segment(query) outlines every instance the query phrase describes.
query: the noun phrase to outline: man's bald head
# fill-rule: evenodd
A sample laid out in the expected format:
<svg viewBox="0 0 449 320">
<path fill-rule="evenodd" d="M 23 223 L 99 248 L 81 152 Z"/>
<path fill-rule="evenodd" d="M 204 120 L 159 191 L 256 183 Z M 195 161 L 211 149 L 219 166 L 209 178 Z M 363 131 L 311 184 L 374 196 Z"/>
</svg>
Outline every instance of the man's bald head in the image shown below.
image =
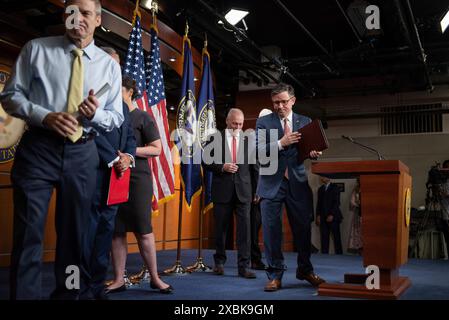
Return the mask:
<svg viewBox="0 0 449 320">
<path fill-rule="evenodd" d="M 242 110 L 237 108 L 232 108 L 228 113 L 226 120 L 227 128 L 227 129 L 231 129 L 236 133 L 242 129 L 244 121 L 244 115 Z"/>
</svg>

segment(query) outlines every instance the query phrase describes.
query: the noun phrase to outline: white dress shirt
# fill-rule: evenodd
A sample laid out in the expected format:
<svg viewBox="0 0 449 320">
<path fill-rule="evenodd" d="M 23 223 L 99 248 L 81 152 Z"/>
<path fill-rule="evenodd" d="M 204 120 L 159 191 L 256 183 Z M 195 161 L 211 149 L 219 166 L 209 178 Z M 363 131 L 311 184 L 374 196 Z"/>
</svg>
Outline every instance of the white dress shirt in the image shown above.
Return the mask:
<svg viewBox="0 0 449 320">
<path fill-rule="evenodd" d="M 234 137 L 232 129 L 226 129 L 225 131 L 227 142 L 231 156 L 232 158 L 232 145 L 233 137 Z M 240 132 L 241 134 L 240 129 L 236 135 L 235 134 L 236 140 L 236 158 L 238 153 L 239 148 Z"/>
<path fill-rule="evenodd" d="M 67 104 L 72 65 L 74 57 L 71 51 L 77 47 L 66 36 L 58 36 L 34 39 L 30 41 L 23 47 L 12 72 L 11 77 L 7 82 L 0 96 L 0 101 L 6 112 L 13 116 L 23 119 L 33 126 L 42 127 L 44 118 L 51 112 L 67 112 Z M 121 88 L 121 72 L 119 64 L 92 42 L 83 49 L 84 81 L 83 96 L 87 98 L 90 88 L 96 92 L 107 82 L 112 88 L 99 99 L 99 107 L 91 120 L 84 119 L 82 124 L 85 132 L 91 131 L 92 127 L 98 130 L 109 131 L 120 126 L 124 119 Z"/>
<path fill-rule="evenodd" d="M 291 113 L 286 117 L 282 118 L 282 119 L 280 118 L 281 125 L 285 132 L 284 123 L 284 119 L 287 119 L 287 122 L 290 128 L 290 131 L 293 132 L 293 125 L 292 118 L 293 112 L 289 112 Z M 280 140 L 278 140 L 278 144 L 279 150 L 283 150 L 284 149 L 281 144 Z"/>
</svg>

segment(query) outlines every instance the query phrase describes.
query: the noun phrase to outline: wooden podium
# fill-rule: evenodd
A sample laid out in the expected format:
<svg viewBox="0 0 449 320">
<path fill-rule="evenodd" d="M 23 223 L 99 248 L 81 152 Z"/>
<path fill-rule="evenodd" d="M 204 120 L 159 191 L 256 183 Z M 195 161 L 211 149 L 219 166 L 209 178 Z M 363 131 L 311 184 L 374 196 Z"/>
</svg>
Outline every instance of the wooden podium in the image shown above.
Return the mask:
<svg viewBox="0 0 449 320">
<path fill-rule="evenodd" d="M 375 161 L 323 162 L 312 163 L 312 172 L 329 178 L 342 179 L 360 177 L 362 224 L 363 256 L 363 266 L 376 265 L 380 270 L 380 289 L 368 289 L 365 285 L 367 274 L 345 274 L 344 283 L 340 284 L 323 283 L 318 290 L 318 295 L 360 298 L 383 299 L 396 299 L 412 284 L 408 278 L 399 276 L 399 267 L 407 262 L 408 254 L 411 186 L 411 178 L 408 167 L 398 160 L 379 160 Z"/>
</svg>

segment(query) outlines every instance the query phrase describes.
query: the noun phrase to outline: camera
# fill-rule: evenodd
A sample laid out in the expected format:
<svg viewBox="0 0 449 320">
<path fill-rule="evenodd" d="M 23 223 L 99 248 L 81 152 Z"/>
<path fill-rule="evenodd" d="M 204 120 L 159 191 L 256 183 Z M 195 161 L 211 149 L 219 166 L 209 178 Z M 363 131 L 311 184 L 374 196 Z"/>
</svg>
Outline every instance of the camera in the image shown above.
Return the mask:
<svg viewBox="0 0 449 320">
<path fill-rule="evenodd" d="M 432 166 L 428 173 L 428 179 L 426 185 L 428 187 L 433 186 L 437 186 L 446 183 L 449 177 L 449 170 L 441 168 L 441 166 L 438 162 L 436 165 Z"/>
</svg>

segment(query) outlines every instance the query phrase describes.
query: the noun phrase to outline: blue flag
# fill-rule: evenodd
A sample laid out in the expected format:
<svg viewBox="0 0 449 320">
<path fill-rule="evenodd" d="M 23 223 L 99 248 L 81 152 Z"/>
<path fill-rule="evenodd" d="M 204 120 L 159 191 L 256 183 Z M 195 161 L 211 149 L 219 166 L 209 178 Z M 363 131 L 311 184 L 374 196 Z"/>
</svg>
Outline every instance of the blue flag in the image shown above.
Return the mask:
<svg viewBox="0 0 449 320">
<path fill-rule="evenodd" d="M 216 123 L 214 99 L 213 86 L 210 64 L 210 56 L 205 45 L 202 55 L 202 76 L 198 101 L 198 111 L 197 115 L 198 123 L 198 138 L 202 148 L 208 140 L 208 136 L 216 132 Z M 213 207 L 211 195 L 212 180 L 213 174 L 212 172 L 203 168 L 203 176 L 205 189 L 204 192 L 204 212 Z"/>
<path fill-rule="evenodd" d="M 190 212 L 193 197 L 199 195 L 202 189 L 201 172 L 201 154 L 197 136 L 197 123 L 196 102 L 194 94 L 195 89 L 194 82 L 194 69 L 190 41 L 186 35 L 183 41 L 184 42 L 183 59 L 183 72 L 181 97 L 178 106 L 176 121 L 177 128 L 176 145 L 179 151 L 181 162 L 181 181 L 185 194 L 186 201 L 188 206 Z"/>
</svg>

